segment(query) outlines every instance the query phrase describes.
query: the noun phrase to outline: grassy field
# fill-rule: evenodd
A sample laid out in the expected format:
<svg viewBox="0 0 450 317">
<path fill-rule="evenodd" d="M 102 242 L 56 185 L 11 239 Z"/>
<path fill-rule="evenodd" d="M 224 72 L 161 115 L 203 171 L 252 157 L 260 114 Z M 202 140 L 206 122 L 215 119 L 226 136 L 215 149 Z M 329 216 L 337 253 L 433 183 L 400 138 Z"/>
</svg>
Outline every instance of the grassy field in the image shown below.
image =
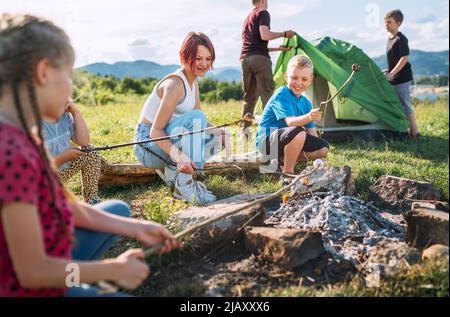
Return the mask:
<svg viewBox="0 0 450 317">
<path fill-rule="evenodd" d="M 431 182 L 442 191 L 442 200 L 449 201 L 449 110 L 448 101 L 442 100 L 434 104 L 420 103 L 415 108 L 422 136 L 416 141 L 400 141 L 388 140 L 381 142 L 370 142 L 362 140 L 332 145 L 328 160 L 329 164 L 334 166 L 349 165 L 355 175 L 356 195 L 361 198 L 367 198 L 369 188 L 380 176 L 387 174 Z M 434 265 L 428 264 L 416 267 L 404 275 L 400 275 L 386 284 L 385 292 L 375 293 L 364 289 L 357 280 L 344 285 L 337 285 L 324 289 L 297 289 L 281 290 L 265 295 L 298 296 L 361 295 L 398 296 L 421 295 L 448 296 L 448 262 Z M 133 141 L 135 126 L 145 99 L 129 96 L 115 104 L 95 107 L 79 106 L 87 121 L 91 132 L 92 142 L 98 145 L 108 145 Z M 187 204 L 173 199 L 169 188 L 160 181 L 151 184 L 127 186 L 112 188 L 101 188 L 100 193 L 101 199 L 121 199 L 131 204 L 134 208 L 134 217 L 149 219 L 164 223 L 168 216 L 175 211 L 185 208 Z M 246 175 L 246 177 L 218 176 L 209 176 L 205 183 L 219 198 L 245 193 L 258 193 L 271 192 L 279 188 L 277 181 L 266 175 Z M 211 105 L 204 105 L 203 109 L 212 123 L 219 125 L 240 118 L 241 102 L 228 102 Z M 131 147 L 101 153 L 109 162 L 136 162 Z M 80 181 L 77 176 L 70 184 L 70 189 L 80 196 Z M 431 289 L 427 288 L 422 292 L 413 286 L 419 282 L 425 285 L 434 285 Z M 238 128 L 231 128 L 232 135 L 237 138 Z M 248 144 L 248 148 L 240 150 L 254 151 L 253 144 Z"/>
</svg>

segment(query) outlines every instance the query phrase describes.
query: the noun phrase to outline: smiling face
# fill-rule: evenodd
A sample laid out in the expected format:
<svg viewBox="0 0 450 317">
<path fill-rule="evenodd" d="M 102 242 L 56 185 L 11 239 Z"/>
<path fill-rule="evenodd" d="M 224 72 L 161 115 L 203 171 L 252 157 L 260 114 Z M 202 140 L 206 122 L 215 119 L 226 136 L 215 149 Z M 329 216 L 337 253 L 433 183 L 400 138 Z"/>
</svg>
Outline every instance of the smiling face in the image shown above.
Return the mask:
<svg viewBox="0 0 450 317">
<path fill-rule="evenodd" d="M 207 47 L 203 45 L 199 45 L 197 49 L 197 53 L 195 58 L 195 62 L 192 66 L 191 70 L 195 76 L 199 77 L 203 77 L 211 68 L 213 60 L 213 59 L 212 55 L 210 51 Z"/>
<path fill-rule="evenodd" d="M 289 88 L 297 97 L 300 97 L 305 90 L 312 84 L 313 80 L 313 72 L 311 68 L 307 67 L 302 67 L 296 66 L 288 69 L 285 75 L 286 80 Z"/>
</svg>

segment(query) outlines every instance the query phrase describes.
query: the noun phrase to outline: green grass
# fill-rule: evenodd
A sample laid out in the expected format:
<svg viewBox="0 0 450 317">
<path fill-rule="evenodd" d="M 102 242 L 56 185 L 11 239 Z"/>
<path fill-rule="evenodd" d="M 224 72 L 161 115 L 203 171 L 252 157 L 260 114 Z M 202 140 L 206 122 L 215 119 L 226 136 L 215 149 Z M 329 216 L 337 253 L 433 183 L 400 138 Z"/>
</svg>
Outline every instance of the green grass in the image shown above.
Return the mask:
<svg viewBox="0 0 450 317">
<path fill-rule="evenodd" d="M 328 159 L 329 164 L 334 166 L 349 165 L 355 175 L 356 195 L 362 198 L 367 198 L 370 185 L 374 183 L 380 176 L 387 174 L 431 182 L 442 191 L 442 200 L 449 201 L 449 110 L 448 101 L 441 100 L 433 104 L 418 104 L 415 108 L 422 137 L 417 141 L 400 141 L 390 140 L 382 142 L 370 142 L 362 140 L 332 145 Z M 319 289 L 305 288 L 279 290 L 265 295 L 296 296 L 408 296 L 419 295 L 448 296 L 448 261 L 444 263 L 420 265 L 387 281 L 381 289 L 367 289 L 357 277 L 349 283 L 331 286 Z M 115 104 L 93 107 L 79 106 L 88 123 L 93 143 L 99 146 L 133 141 L 135 127 L 146 98 L 129 96 L 123 97 Z M 172 199 L 171 190 L 160 181 L 148 184 L 125 186 L 113 188 L 100 188 L 100 199 L 120 199 L 132 204 L 134 217 L 166 223 L 167 219 L 173 212 L 186 208 L 189 204 Z M 228 175 L 207 177 L 205 183 L 220 199 L 238 194 L 273 192 L 279 188 L 276 178 L 265 175 L 247 175 L 234 176 Z M 239 119 L 241 111 L 241 102 L 232 102 L 204 105 L 203 109 L 212 123 L 218 125 Z M 132 146 L 101 153 L 103 157 L 112 163 L 135 162 Z M 80 196 L 80 180 L 78 175 L 70 183 L 69 188 Z M 238 152 L 254 151 L 253 143 L 248 143 L 246 148 Z M 238 132 L 237 126 L 229 129 L 236 140 Z M 415 285 L 429 285 L 424 288 L 416 288 Z"/>
<path fill-rule="evenodd" d="M 317 287 L 293 287 L 281 290 L 272 290 L 267 292 L 262 296 L 283 297 L 380 297 L 401 297 L 405 296 L 418 297 L 425 297 L 429 296 L 438 297 L 449 297 L 449 264 L 448 259 L 434 262 L 426 262 L 413 266 L 407 271 L 401 271 L 394 274 L 389 279 L 381 280 L 379 287 L 366 287 L 362 277 L 356 275 L 349 283 L 342 283 Z"/>
</svg>

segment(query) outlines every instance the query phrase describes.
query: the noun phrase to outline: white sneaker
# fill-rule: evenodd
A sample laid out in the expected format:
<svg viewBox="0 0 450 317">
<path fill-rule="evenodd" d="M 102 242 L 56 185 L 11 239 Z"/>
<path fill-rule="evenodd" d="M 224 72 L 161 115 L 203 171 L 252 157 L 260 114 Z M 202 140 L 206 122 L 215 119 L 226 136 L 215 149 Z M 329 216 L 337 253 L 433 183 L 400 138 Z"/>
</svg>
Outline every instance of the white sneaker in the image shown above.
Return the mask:
<svg viewBox="0 0 450 317">
<path fill-rule="evenodd" d="M 155 170 L 159 177 L 165 182 L 167 186 L 171 186 L 171 187 L 175 185 L 175 181 L 178 173 L 177 173 L 176 169 L 172 169 L 169 167 L 164 167 L 164 171 L 163 173 L 161 169 L 157 169 Z"/>
<path fill-rule="evenodd" d="M 203 202 L 203 204 L 209 204 L 216 201 L 218 199 L 217 198 L 212 192 L 208 190 L 204 184 L 204 183 L 197 181 L 195 182 L 197 193 L 198 198 L 199 196 L 199 200 Z"/>
<path fill-rule="evenodd" d="M 174 190 L 173 195 L 175 198 L 189 202 L 197 201 L 195 186 L 194 180 L 193 179 L 183 185 L 180 185 L 180 182 L 178 177 L 175 182 L 175 186 Z"/>
<path fill-rule="evenodd" d="M 189 202 L 198 205 L 203 205 L 211 203 L 217 200 L 216 196 L 213 195 L 210 191 L 206 189 L 206 187 L 203 183 L 192 180 L 188 181 L 185 185 L 180 185 L 178 178 L 176 179 L 173 195 L 175 198 Z"/>
</svg>

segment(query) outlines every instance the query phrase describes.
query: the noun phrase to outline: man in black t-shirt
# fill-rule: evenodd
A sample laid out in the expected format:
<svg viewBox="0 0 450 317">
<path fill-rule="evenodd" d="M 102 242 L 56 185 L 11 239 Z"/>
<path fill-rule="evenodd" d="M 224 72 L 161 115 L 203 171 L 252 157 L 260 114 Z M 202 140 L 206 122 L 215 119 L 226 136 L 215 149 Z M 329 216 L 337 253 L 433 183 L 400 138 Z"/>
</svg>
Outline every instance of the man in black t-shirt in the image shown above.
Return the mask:
<svg viewBox="0 0 450 317">
<path fill-rule="evenodd" d="M 393 86 L 403 107 L 410 124 L 410 134 L 413 139 L 418 135 L 418 128 L 415 115 L 410 103 L 410 85 L 413 80 L 413 76 L 411 64 L 409 62 L 409 56 L 410 52 L 408 44 L 408 40 L 399 30 L 404 18 L 403 13 L 399 10 L 394 10 L 387 13 L 385 17 L 385 23 L 387 31 L 392 35 L 388 38 L 387 51 L 388 69 L 386 73 L 387 78 Z"/>
<path fill-rule="evenodd" d="M 270 59 L 269 52 L 274 51 L 285 51 L 290 49 L 283 46 L 276 48 L 268 48 L 268 42 L 276 39 L 285 37 L 290 38 L 295 35 L 295 31 L 274 32 L 270 31 L 270 15 L 268 11 L 268 0 L 252 0 L 253 6 L 252 10 L 244 22 L 242 34 L 242 47 L 240 60 L 242 65 L 244 97 L 243 112 L 243 117 L 247 112 L 253 115 L 258 98 L 261 97 L 263 108 L 273 94 L 275 87 L 272 71 L 272 63 Z M 246 128 L 250 126 L 250 123 L 244 121 L 242 136 L 249 138 L 251 134 Z"/>
</svg>

